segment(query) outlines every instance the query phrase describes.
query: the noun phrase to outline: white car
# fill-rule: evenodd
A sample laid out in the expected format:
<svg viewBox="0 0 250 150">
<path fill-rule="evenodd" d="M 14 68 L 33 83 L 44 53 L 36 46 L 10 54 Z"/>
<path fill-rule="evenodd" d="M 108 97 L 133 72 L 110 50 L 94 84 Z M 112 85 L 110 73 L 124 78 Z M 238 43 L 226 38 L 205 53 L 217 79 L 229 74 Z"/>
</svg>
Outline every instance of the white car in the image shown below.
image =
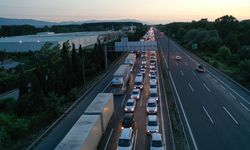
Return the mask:
<svg viewBox="0 0 250 150">
<path fill-rule="evenodd" d="M 156 73 L 156 69 L 155 68 L 151 68 L 153 69 L 150 69 L 150 73 Z"/>
<path fill-rule="evenodd" d="M 182 58 L 182 57 L 177 55 L 175 58 L 177 60 L 181 60 Z"/>
<path fill-rule="evenodd" d="M 151 84 L 150 82 L 150 87 L 149 91 L 157 91 L 157 83 L 153 82 Z"/>
<path fill-rule="evenodd" d="M 158 101 L 158 94 L 157 89 L 151 89 L 150 91 L 149 98 L 156 99 L 154 100 Z"/>
<path fill-rule="evenodd" d="M 156 114 L 158 109 L 157 106 L 157 101 L 156 103 L 155 99 L 150 99 L 150 97 L 147 104 L 147 108 L 145 109 L 147 109 L 147 113 L 150 114 Z"/>
<path fill-rule="evenodd" d="M 149 69 L 150 68 L 151 69 L 155 69 L 156 68 L 155 65 L 150 65 Z"/>
<path fill-rule="evenodd" d="M 146 73 L 146 69 L 142 68 L 140 69 L 140 73 L 145 74 Z"/>
<path fill-rule="evenodd" d="M 120 150 L 131 150 L 133 149 L 134 141 L 134 133 L 132 128 L 123 128 L 121 131 L 120 137 L 119 137 L 117 145 L 117 149 Z"/>
<path fill-rule="evenodd" d="M 125 109 L 125 112 L 134 112 L 136 104 L 136 103 L 135 99 L 128 99 L 124 109 Z"/>
<path fill-rule="evenodd" d="M 138 89 L 134 88 L 131 95 L 131 98 L 133 98 L 137 100 L 140 99 L 140 89 Z"/>
<path fill-rule="evenodd" d="M 150 141 L 150 150 L 164 150 L 164 145 L 162 140 L 162 136 L 161 133 L 152 133 Z"/>
<path fill-rule="evenodd" d="M 151 75 L 150 78 L 150 84 L 153 83 L 157 83 L 157 77 L 155 75 Z"/>
<path fill-rule="evenodd" d="M 159 132 L 159 121 L 157 115 L 148 115 L 147 118 L 146 129 L 148 134 L 153 133 Z"/>
<path fill-rule="evenodd" d="M 157 76 L 156 73 L 157 72 L 149 72 L 149 77 L 154 76 L 154 75 Z"/>
<path fill-rule="evenodd" d="M 142 60 L 141 63 L 142 65 L 146 65 L 147 63 L 147 61 L 146 60 Z"/>
</svg>

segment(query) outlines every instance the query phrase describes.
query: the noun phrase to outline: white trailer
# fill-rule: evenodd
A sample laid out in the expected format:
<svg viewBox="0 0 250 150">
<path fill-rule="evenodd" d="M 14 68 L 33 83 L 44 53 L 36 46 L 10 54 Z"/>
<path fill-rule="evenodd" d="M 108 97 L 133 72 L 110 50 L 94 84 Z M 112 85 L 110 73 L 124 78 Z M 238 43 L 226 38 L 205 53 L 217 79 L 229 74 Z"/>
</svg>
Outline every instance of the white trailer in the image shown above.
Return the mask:
<svg viewBox="0 0 250 150">
<path fill-rule="evenodd" d="M 112 116 L 114 112 L 114 105 L 113 94 L 111 93 L 99 93 L 88 107 L 85 111 L 85 113 L 83 114 L 90 115 L 100 115 L 101 117 L 101 121 L 102 133 L 104 133 Z"/>
<path fill-rule="evenodd" d="M 131 53 L 125 58 L 124 63 L 125 64 L 129 64 L 131 68 L 130 69 L 131 73 L 133 70 L 134 66 L 136 62 L 136 54 Z"/>
<path fill-rule="evenodd" d="M 56 150 L 96 150 L 100 140 L 101 140 L 102 135 L 101 120 L 101 116 L 99 115 L 82 115 L 74 125 L 63 139 L 57 146 L 55 149 Z"/>
<path fill-rule="evenodd" d="M 120 66 L 113 75 L 112 84 L 112 91 L 114 95 L 120 95 L 124 94 L 126 90 L 126 86 L 128 81 L 130 77 L 130 65 L 129 65 L 124 64 Z"/>
</svg>

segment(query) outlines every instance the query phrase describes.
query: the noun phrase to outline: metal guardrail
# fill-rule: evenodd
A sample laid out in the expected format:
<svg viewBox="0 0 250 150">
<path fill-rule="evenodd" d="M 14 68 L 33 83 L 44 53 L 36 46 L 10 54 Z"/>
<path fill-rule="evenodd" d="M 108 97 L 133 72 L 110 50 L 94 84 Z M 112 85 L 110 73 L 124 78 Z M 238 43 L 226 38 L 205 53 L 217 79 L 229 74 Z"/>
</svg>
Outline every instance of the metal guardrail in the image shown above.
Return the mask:
<svg viewBox="0 0 250 150">
<path fill-rule="evenodd" d="M 123 61 L 126 55 L 125 53 L 124 55 L 120 57 L 120 59 L 110 66 L 110 68 L 106 70 L 106 72 L 99 78 L 92 82 L 94 83 L 91 85 L 90 86 L 83 94 L 83 95 L 80 96 L 66 111 L 56 120 L 38 137 L 35 141 L 31 143 L 31 145 L 25 150 L 30 150 L 34 148 L 44 136 L 48 134 L 64 117 L 81 101 L 83 97 L 87 95 L 99 82 L 100 81 L 109 73 L 118 65 Z"/>
</svg>

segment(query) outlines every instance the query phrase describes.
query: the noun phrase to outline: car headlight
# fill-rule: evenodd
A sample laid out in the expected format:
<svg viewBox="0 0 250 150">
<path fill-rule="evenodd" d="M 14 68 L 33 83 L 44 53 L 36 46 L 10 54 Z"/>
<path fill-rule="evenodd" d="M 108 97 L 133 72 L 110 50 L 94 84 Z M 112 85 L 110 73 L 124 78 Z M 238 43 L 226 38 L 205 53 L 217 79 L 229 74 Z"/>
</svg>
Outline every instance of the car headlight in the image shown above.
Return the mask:
<svg viewBox="0 0 250 150">
<path fill-rule="evenodd" d="M 125 108 L 125 112 L 126 111 L 129 109 Z"/>
</svg>

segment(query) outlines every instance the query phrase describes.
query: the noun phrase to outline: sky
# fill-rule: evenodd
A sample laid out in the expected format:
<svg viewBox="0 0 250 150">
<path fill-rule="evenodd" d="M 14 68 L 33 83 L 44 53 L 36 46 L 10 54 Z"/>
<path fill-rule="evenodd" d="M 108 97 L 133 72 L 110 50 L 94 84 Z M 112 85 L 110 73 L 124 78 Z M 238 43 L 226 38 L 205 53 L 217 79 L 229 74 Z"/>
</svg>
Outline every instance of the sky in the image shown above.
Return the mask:
<svg viewBox="0 0 250 150">
<path fill-rule="evenodd" d="M 31 19 L 60 22 L 61 21 L 80 21 L 96 19 L 99 20 L 131 19 L 136 19 L 151 23 L 165 23 L 185 21 L 199 20 L 202 18 L 208 18 L 208 20 L 212 21 L 224 15 L 232 15 L 239 20 L 250 19 L 250 0 L 0 0 L 0 17 L 10 18 Z"/>
</svg>

